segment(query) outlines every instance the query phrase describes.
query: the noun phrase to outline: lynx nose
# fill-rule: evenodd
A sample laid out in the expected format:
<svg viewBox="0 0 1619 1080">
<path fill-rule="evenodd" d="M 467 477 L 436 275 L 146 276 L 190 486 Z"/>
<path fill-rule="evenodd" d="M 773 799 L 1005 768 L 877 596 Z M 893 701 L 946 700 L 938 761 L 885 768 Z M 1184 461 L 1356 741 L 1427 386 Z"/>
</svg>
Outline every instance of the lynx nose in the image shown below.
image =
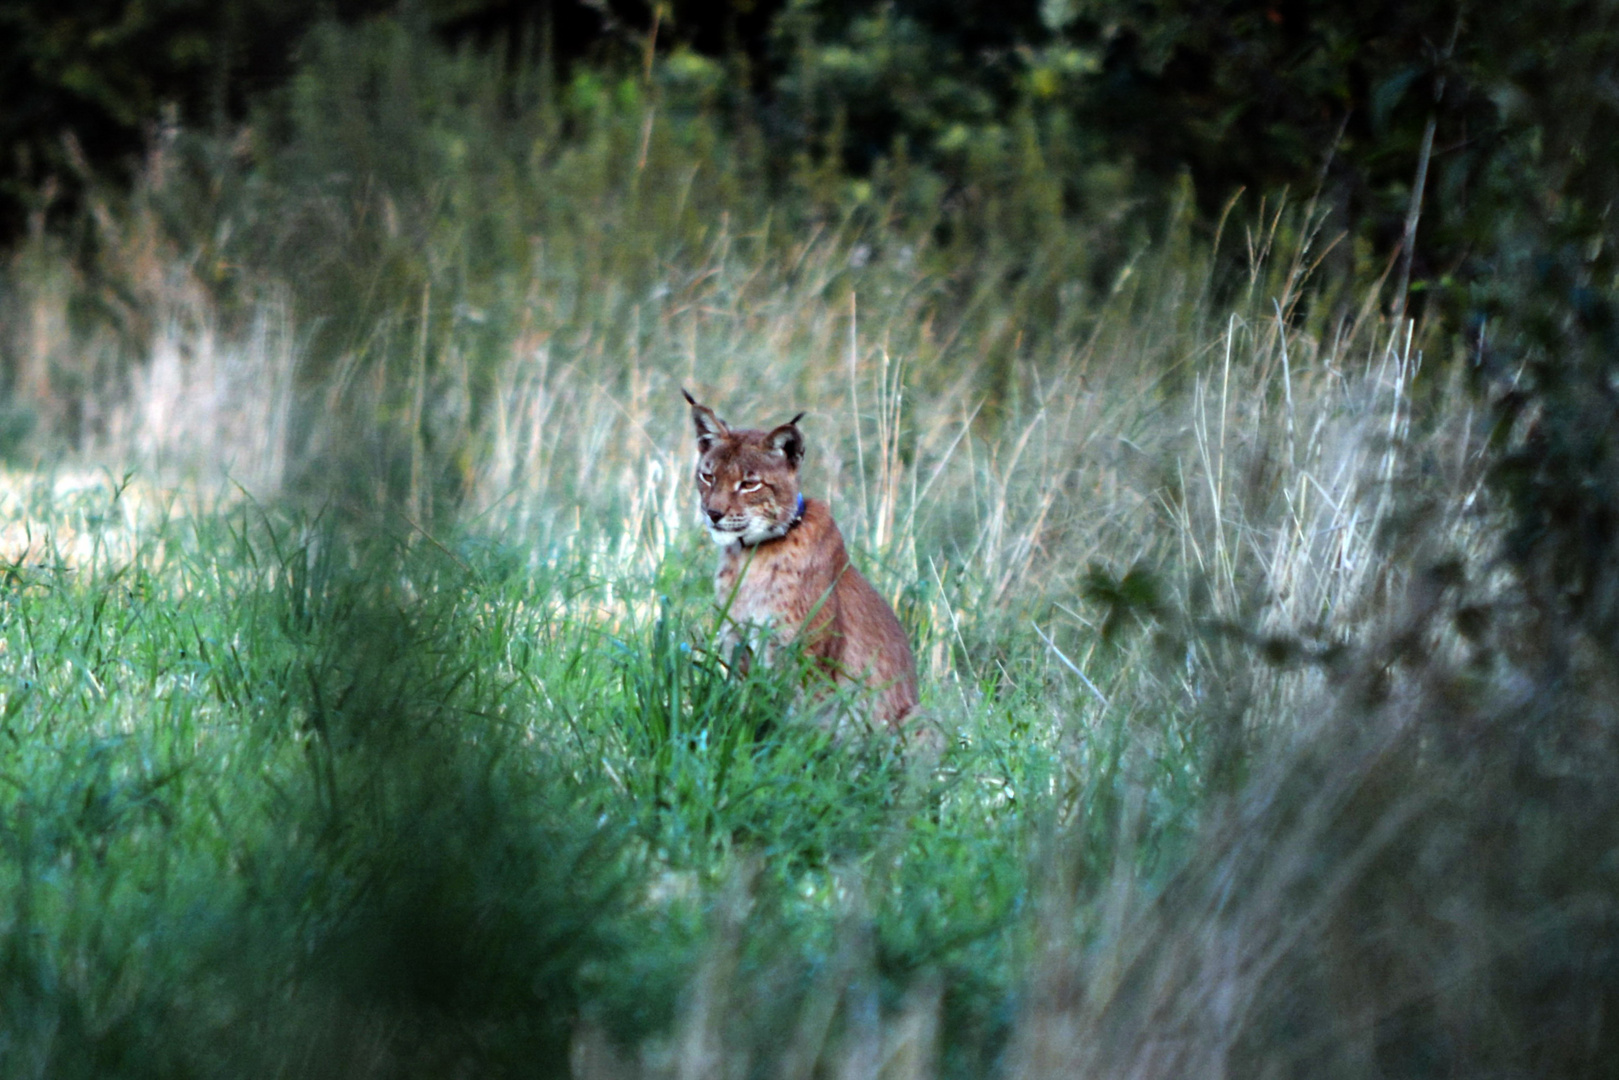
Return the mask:
<svg viewBox="0 0 1619 1080">
<path fill-rule="evenodd" d="M 706 509 L 707 515 L 712 523 L 716 525 L 726 516 L 723 511 L 712 509 Z"/>
</svg>

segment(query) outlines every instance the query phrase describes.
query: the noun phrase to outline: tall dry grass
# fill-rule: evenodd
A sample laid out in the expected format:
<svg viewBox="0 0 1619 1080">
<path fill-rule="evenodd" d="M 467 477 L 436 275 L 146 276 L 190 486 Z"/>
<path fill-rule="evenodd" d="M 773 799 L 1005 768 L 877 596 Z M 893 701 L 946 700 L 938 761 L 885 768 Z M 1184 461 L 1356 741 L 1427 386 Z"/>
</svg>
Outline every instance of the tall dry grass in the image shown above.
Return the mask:
<svg viewBox="0 0 1619 1080">
<path fill-rule="evenodd" d="M 148 216 L 125 225 L 124 243 L 169 258 L 130 262 L 143 295 L 144 361 L 51 407 L 89 417 L 77 451 L 86 459 L 244 490 L 255 498 L 377 499 L 421 525 L 447 486 L 471 527 L 543 553 L 586 537 L 644 573 L 689 548 L 688 438 L 679 406 L 681 385 L 700 389 L 727 417 L 749 425 L 807 409 L 807 489 L 831 500 L 846 534 L 869 558 L 878 583 L 925 635 L 921 654 L 942 697 L 962 700 L 993 679 L 1002 628 L 1037 629 L 1055 680 L 1156 660 L 1122 655 L 1097 627 L 1179 613 L 1164 625 L 1191 652 L 1223 649 L 1209 627 L 1320 653 L 1374 625 L 1399 569 L 1380 553 L 1377 540 L 1409 488 L 1413 383 L 1423 359 L 1410 327 L 1302 313 L 1310 267 L 1326 243 L 1277 210 L 1254 225 L 1246 287 L 1224 304 L 1211 299 L 1210 269 L 1167 244 L 1132 263 L 1076 340 L 1055 341 L 1024 359 L 1004 396 L 984 389 L 997 359 L 941 338 L 938 282 L 903 251 L 872 260 L 861 232 L 815 232 L 779 251 L 727 228 L 666 273 L 647 300 L 602 312 L 636 320 L 630 352 L 606 326 L 563 343 L 547 298 L 538 294 L 476 370 L 450 327 L 430 365 L 418 340 L 399 375 L 358 355 L 317 383 L 308 380 L 305 327 L 284 288 L 261 293 L 245 319 L 219 310 L 191 264 Z M 71 344 L 59 337 L 69 292 L 42 279 L 24 298 L 29 337 L 12 340 L 24 370 L 48 368 Z M 1320 670 L 1308 663 L 1266 680 L 1266 715 L 1290 710 Z M 1427 430 L 1464 443 L 1422 453 L 1466 471 L 1465 402 L 1452 417 L 1427 416 Z M 1184 702 L 1202 701 L 1211 655 L 1177 665 Z M 1151 592 L 1132 599 L 1108 591 L 1135 566 L 1152 569 Z M 1085 714 L 1113 696 L 1095 684 L 1076 701 Z M 575 287 L 609 295 L 620 287 L 608 279 Z M 489 387 L 475 410 L 472 385 Z M 426 307 L 419 335 L 434 334 Z"/>
</svg>

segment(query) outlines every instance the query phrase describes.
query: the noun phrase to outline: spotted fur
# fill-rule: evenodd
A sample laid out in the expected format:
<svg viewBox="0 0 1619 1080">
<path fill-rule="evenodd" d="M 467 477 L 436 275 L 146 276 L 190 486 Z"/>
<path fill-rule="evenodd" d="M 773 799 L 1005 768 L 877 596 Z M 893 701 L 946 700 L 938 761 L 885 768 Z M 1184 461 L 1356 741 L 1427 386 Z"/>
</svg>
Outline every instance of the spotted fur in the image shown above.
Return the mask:
<svg viewBox="0 0 1619 1080">
<path fill-rule="evenodd" d="M 727 615 L 727 635 L 731 642 L 761 638 L 766 662 L 771 642 L 801 639 L 807 652 L 835 682 L 860 681 L 873 692 L 872 721 L 899 730 L 917 707 L 915 662 L 906 635 L 891 607 L 850 563 L 844 542 L 826 501 L 804 498 L 799 488 L 799 469 L 806 447 L 797 424 L 803 414 L 771 430 L 734 430 L 686 393 L 696 431 L 698 455 L 694 472 L 703 525 L 720 550 L 715 592 Z"/>
</svg>

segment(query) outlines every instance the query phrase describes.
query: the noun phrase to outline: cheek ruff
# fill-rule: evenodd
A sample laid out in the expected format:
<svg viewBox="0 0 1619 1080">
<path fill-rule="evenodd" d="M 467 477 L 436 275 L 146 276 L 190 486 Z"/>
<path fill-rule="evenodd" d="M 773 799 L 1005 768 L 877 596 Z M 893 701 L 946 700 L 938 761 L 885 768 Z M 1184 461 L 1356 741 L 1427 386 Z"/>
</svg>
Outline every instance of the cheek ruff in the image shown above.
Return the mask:
<svg viewBox="0 0 1619 1080">
<path fill-rule="evenodd" d="M 750 524 L 738 539 L 743 546 L 752 547 L 766 542 L 784 537 L 803 520 L 805 509 L 805 498 L 800 492 L 797 499 L 793 518 L 786 522 L 771 522 L 760 525 Z"/>
</svg>

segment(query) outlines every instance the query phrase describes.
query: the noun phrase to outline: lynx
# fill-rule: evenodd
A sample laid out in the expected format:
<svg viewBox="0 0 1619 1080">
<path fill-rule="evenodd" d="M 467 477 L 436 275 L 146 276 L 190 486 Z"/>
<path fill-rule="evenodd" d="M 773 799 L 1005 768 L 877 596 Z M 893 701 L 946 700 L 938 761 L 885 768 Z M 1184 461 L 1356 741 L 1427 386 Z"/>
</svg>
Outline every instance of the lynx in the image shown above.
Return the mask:
<svg viewBox="0 0 1619 1080">
<path fill-rule="evenodd" d="M 799 469 L 806 447 L 797 423 L 803 414 L 769 431 L 734 430 L 683 390 L 692 411 L 698 451 L 695 475 L 704 526 L 721 551 L 715 582 L 717 597 L 727 617 L 726 640 L 740 641 L 742 629 L 757 629 L 776 641 L 801 640 L 808 655 L 835 683 L 862 682 L 873 692 L 872 722 L 899 732 L 918 704 L 915 664 L 905 633 L 891 608 L 849 561 L 844 542 L 826 501 L 805 498 L 800 490 Z M 769 643 L 760 661 L 768 662 Z"/>
</svg>

